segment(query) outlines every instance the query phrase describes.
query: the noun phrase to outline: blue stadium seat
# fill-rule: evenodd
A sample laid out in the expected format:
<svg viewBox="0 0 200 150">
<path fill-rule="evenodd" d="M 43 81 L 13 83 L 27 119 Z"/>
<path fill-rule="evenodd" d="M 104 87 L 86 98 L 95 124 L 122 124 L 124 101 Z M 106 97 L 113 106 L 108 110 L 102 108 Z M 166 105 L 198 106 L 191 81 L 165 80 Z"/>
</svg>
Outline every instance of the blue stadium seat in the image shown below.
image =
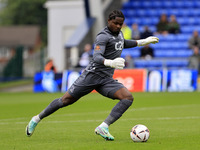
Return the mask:
<svg viewBox="0 0 200 150">
<path fill-rule="evenodd" d="M 175 8 L 183 8 L 184 7 L 184 3 L 181 1 L 174 1 L 173 5 L 174 5 Z"/>
<path fill-rule="evenodd" d="M 197 0 L 193 2 L 194 4 L 195 9 L 196 8 L 200 8 L 200 1 L 198 0 Z"/>
<path fill-rule="evenodd" d="M 189 17 L 177 17 L 177 21 L 181 26 L 185 25 L 189 25 L 188 24 L 187 18 Z"/>
<path fill-rule="evenodd" d="M 178 57 L 182 57 L 180 58 L 185 57 L 190 57 L 193 53 L 193 51 L 191 50 L 178 50 L 176 53 L 177 58 Z"/>
<path fill-rule="evenodd" d="M 156 35 L 159 39 L 159 44 L 163 42 L 175 42 L 173 41 L 177 40 L 177 35 L 173 34 L 164 35 L 160 34 L 161 35 Z"/>
<path fill-rule="evenodd" d="M 154 56 L 157 57 L 178 57 L 182 58 L 187 57 L 189 57 L 194 53 L 190 50 L 175 50 L 177 51 L 173 50 L 164 50 L 166 51 L 160 50 L 154 50 Z"/>
<path fill-rule="evenodd" d="M 192 11 L 194 10 L 185 8 L 183 12 L 183 9 L 181 12 L 182 16 L 188 17 L 192 17 L 193 15 Z"/>
<path fill-rule="evenodd" d="M 154 50 L 154 57 L 165 57 L 164 52 L 163 50 Z"/>
<path fill-rule="evenodd" d="M 154 50 L 154 56 L 157 57 L 174 57 L 174 51 L 170 50 L 164 50 L 166 51 L 160 50 Z"/>
<path fill-rule="evenodd" d="M 154 32 L 156 31 L 156 25 L 158 22 L 161 14 L 165 13 L 168 17 L 173 14 L 176 15 L 177 20 L 180 25 L 181 33 L 176 35 L 170 34 L 167 36 L 160 35 L 156 35 L 160 39 L 158 44 L 151 44 L 155 51 L 155 57 L 165 57 L 165 59 L 168 57 L 181 57 L 186 58 L 192 55 L 192 54 L 188 47 L 188 41 L 192 34 L 194 30 L 198 30 L 200 33 L 200 18 L 199 20 L 200 12 L 200 0 L 165 0 L 167 1 L 159 0 L 152 1 L 148 0 L 128 0 L 128 2 L 124 3 L 123 7 L 123 11 L 126 17 L 125 21 L 130 27 L 133 23 L 137 23 L 140 31 L 143 31 L 144 26 L 149 26 L 150 30 Z M 139 48 L 137 51 L 133 52 L 134 50 L 130 52 L 128 51 L 122 52 L 122 55 L 125 56 L 125 54 L 130 54 L 134 57 L 139 57 Z"/>
<path fill-rule="evenodd" d="M 147 18 L 143 19 L 143 21 L 141 23 L 141 25 L 154 25 L 155 23 L 155 21 L 151 18 Z"/>
<path fill-rule="evenodd" d="M 199 25 L 199 19 L 193 18 L 195 17 L 192 17 L 188 18 L 187 19 L 185 18 L 188 23 L 188 25 Z"/>
<path fill-rule="evenodd" d="M 165 9 L 158 9 L 158 14 L 162 15 L 160 14 L 167 14 L 165 15 L 170 16 L 171 15 L 170 10 L 171 9 L 167 9 L 163 8 Z"/>
<path fill-rule="evenodd" d="M 161 34 L 157 35 L 156 35 L 159 39 L 159 45 L 160 43 L 161 42 L 166 42 L 166 36 L 164 36 Z"/>
<path fill-rule="evenodd" d="M 194 1 L 184 1 L 183 3 L 185 8 L 194 8 L 195 6 L 195 5 Z"/>
<path fill-rule="evenodd" d="M 182 14 L 180 10 L 176 8 L 174 9 L 169 9 L 169 13 L 175 15 L 177 17 L 182 16 Z"/>
<path fill-rule="evenodd" d="M 151 44 L 151 46 L 155 49 L 165 50 L 166 49 L 171 49 L 171 44 L 168 42 L 159 42 L 159 44 Z"/>
<path fill-rule="evenodd" d="M 198 17 L 187 17 L 183 16 L 185 17 L 178 17 L 177 19 L 178 23 L 182 26 L 189 26 L 187 25 L 191 26 L 195 26 L 200 24 L 200 19 L 199 21 Z"/>
<path fill-rule="evenodd" d="M 164 36 L 165 40 L 166 41 L 170 42 L 174 42 L 175 41 L 177 36 L 174 34 L 169 34 L 166 36 Z"/>
<path fill-rule="evenodd" d="M 191 10 L 190 8 L 190 12 L 192 16 L 194 16 L 199 17 L 200 13 L 200 12 L 199 8 L 194 9 L 193 7 Z"/>
<path fill-rule="evenodd" d="M 149 24 L 149 28 L 152 32 L 156 32 L 156 30 L 157 30 L 155 25 L 151 25 L 151 27 Z M 141 31 L 142 31 L 142 30 L 141 29 Z"/>
<path fill-rule="evenodd" d="M 134 63 L 135 68 L 146 68 L 146 64 L 145 61 L 143 61 L 135 60 Z"/>
<path fill-rule="evenodd" d="M 161 8 L 162 6 L 162 1 L 154 1 L 152 7 L 153 8 Z"/>
<path fill-rule="evenodd" d="M 194 30 L 199 30 L 199 26 L 197 25 L 188 25 L 186 26 L 182 26 L 181 29 L 182 33 L 192 34 Z"/>
<path fill-rule="evenodd" d="M 143 21 L 139 18 L 134 18 L 133 16 L 132 20 L 132 24 L 134 23 L 138 23 L 136 24 L 141 25 Z"/>
<path fill-rule="evenodd" d="M 173 1 L 162 1 L 162 7 L 165 8 L 173 8 L 174 6 Z"/>
<path fill-rule="evenodd" d="M 189 43 L 185 42 L 180 41 L 182 42 L 175 41 L 174 42 L 170 44 L 171 49 L 179 49 L 183 50 L 188 49 L 188 44 Z"/>
<path fill-rule="evenodd" d="M 128 49 L 124 49 L 122 52 L 121 57 L 125 58 L 128 54 L 129 55 L 134 58 L 140 57 L 140 49 L 138 48 L 130 48 Z"/>
<path fill-rule="evenodd" d="M 147 9 L 148 15 L 149 16 L 159 17 L 161 15 L 159 14 L 157 9 Z"/>
<path fill-rule="evenodd" d="M 133 17 L 135 15 L 135 11 L 130 9 L 129 8 L 126 12 L 126 16 L 127 15 L 126 17 L 131 17 L 129 18 Z M 126 19 L 127 19 L 128 18 L 126 18 Z"/>
<path fill-rule="evenodd" d="M 140 9 L 137 11 L 137 15 L 141 17 L 142 17 L 147 15 L 147 11 L 144 9 Z"/>
<path fill-rule="evenodd" d="M 188 41 L 191 36 L 190 32 L 189 34 L 177 34 L 176 36 L 176 40 L 180 41 L 184 41 L 184 42 Z"/>
<path fill-rule="evenodd" d="M 179 41 L 181 42 L 177 41 L 170 41 L 172 42 L 168 41 L 162 41 L 161 43 L 161 41 L 157 44 L 151 44 L 151 45 L 154 49 L 161 50 L 172 49 L 176 50 L 177 49 L 184 50 L 188 49 L 188 43 L 186 42 Z"/>
<path fill-rule="evenodd" d="M 132 24 L 132 19 L 131 19 L 127 17 L 124 22 L 126 25 L 131 26 Z"/>
<path fill-rule="evenodd" d="M 173 67 L 181 68 L 189 66 L 188 65 L 188 60 L 169 60 L 167 61 L 166 62 L 166 67 L 170 68 Z"/>
<path fill-rule="evenodd" d="M 128 12 L 127 14 L 128 9 L 124 9 L 120 10 L 122 11 L 126 19 L 128 16 Z"/>
<path fill-rule="evenodd" d="M 173 60 L 169 59 L 163 60 L 158 59 L 160 60 L 148 60 L 136 59 L 138 60 L 134 60 L 134 64 L 135 68 L 160 68 L 164 67 L 171 68 L 187 68 L 188 66 L 188 60 L 184 59 L 185 60 Z"/>
<path fill-rule="evenodd" d="M 143 0 L 142 7 L 146 9 L 147 8 L 151 8 L 154 4 L 150 1 L 144 1 Z"/>
<path fill-rule="evenodd" d="M 149 67 L 162 67 L 162 61 L 158 60 L 149 60 L 145 63 L 147 63 L 146 66 Z"/>
<path fill-rule="evenodd" d="M 131 1 L 130 4 L 131 8 L 137 8 L 135 9 L 139 8 L 142 8 L 142 3 L 139 1 Z"/>
<path fill-rule="evenodd" d="M 137 59 L 139 60 L 134 60 L 134 64 L 135 68 L 160 68 L 164 65 L 163 64 L 161 60 L 149 60 Z"/>
<path fill-rule="evenodd" d="M 123 3 L 122 7 L 124 10 L 132 8 L 131 7 L 130 2 L 126 2 L 124 3 Z"/>
</svg>

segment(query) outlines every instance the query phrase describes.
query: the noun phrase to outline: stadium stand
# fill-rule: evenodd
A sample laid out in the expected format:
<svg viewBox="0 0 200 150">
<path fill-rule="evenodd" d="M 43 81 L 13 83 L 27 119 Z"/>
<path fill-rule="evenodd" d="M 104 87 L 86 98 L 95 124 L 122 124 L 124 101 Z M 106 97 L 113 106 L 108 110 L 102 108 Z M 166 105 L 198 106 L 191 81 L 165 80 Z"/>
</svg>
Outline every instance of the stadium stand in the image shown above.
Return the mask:
<svg viewBox="0 0 200 150">
<path fill-rule="evenodd" d="M 125 22 L 129 27 L 134 23 L 138 24 L 140 31 L 142 31 L 145 25 L 149 26 L 150 30 L 154 32 L 156 31 L 156 24 L 158 23 L 160 15 L 164 13 L 169 17 L 172 14 L 176 16 L 177 20 L 180 25 L 181 33 L 177 34 L 160 35 L 156 35 L 161 41 L 157 44 L 150 45 L 153 47 L 155 56 L 153 60 L 142 60 L 138 57 L 140 57 L 140 48 L 126 49 L 122 52 L 122 58 L 129 54 L 134 58 L 134 64 L 135 68 L 157 68 L 161 67 L 174 68 L 186 68 L 188 65 L 188 58 L 193 54 L 192 50 L 188 48 L 188 40 L 192 34 L 193 30 L 198 30 L 200 33 L 200 22 L 199 18 L 200 14 L 200 0 L 190 0 L 192 1 L 184 0 L 179 1 L 169 0 L 165 1 L 161 0 L 157 0 L 153 1 L 149 0 L 130 0 L 123 3 L 122 10 L 126 18 Z"/>
</svg>

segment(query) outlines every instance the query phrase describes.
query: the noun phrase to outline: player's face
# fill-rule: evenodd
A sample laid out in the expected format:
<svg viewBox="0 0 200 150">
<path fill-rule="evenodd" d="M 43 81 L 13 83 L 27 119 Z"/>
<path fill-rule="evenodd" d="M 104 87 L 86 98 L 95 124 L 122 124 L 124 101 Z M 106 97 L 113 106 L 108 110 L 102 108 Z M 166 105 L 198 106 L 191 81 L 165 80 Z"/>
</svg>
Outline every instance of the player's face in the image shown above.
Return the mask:
<svg viewBox="0 0 200 150">
<path fill-rule="evenodd" d="M 113 32 L 115 34 L 119 34 L 120 31 L 122 27 L 124 20 L 124 18 L 118 17 L 114 18 L 116 19 L 108 20 L 108 25 L 109 31 L 110 29 L 112 33 Z"/>
</svg>

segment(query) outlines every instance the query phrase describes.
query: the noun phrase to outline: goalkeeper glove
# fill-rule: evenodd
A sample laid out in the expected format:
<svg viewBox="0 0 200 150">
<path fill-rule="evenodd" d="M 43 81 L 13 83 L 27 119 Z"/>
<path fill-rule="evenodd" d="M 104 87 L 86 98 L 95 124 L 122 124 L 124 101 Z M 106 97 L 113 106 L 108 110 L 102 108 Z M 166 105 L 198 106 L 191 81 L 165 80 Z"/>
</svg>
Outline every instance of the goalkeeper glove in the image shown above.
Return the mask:
<svg viewBox="0 0 200 150">
<path fill-rule="evenodd" d="M 140 46 L 149 45 L 147 44 L 153 43 L 154 44 L 159 42 L 159 39 L 157 37 L 151 36 L 145 39 L 137 40 L 137 42 L 138 44 L 136 45 Z"/>
<path fill-rule="evenodd" d="M 125 65 L 125 60 L 122 58 L 115 58 L 114 60 L 106 59 L 104 61 L 104 65 L 110 67 L 117 69 L 123 69 Z"/>
</svg>

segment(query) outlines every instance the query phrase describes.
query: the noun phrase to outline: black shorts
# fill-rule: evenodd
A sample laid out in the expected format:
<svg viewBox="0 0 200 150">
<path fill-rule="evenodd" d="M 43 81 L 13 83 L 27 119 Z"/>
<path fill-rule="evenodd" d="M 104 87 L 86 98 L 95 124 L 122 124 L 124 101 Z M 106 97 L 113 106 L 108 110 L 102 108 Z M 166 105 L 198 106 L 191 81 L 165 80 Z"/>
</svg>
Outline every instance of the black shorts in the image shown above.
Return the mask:
<svg viewBox="0 0 200 150">
<path fill-rule="evenodd" d="M 78 78 L 71 86 L 68 90 L 68 93 L 73 97 L 78 99 L 94 90 L 94 89 L 98 92 L 104 96 L 108 97 L 109 98 L 115 99 L 114 97 L 114 93 L 120 89 L 123 88 L 125 88 L 123 84 L 118 82 L 119 81 L 115 80 L 111 77 L 102 77 L 94 73 L 90 72 L 84 71 Z"/>
</svg>

